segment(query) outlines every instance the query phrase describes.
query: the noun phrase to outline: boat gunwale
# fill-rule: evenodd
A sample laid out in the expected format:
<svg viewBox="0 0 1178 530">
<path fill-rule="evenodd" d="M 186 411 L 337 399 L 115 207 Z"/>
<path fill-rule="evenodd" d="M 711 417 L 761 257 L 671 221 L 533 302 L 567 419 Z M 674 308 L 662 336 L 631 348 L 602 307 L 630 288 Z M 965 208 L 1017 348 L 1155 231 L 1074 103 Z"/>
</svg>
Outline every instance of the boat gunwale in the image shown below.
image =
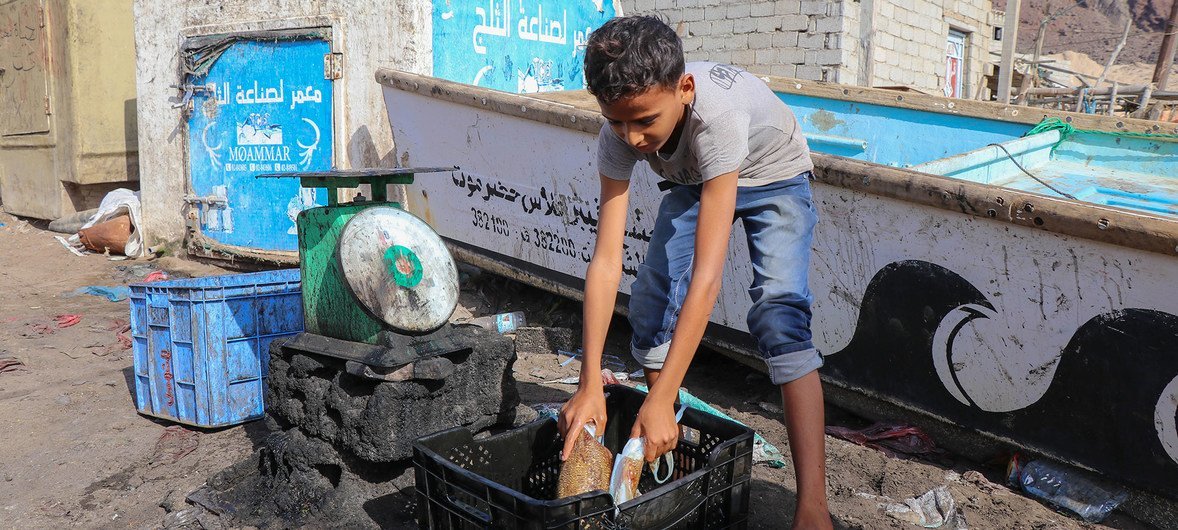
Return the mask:
<svg viewBox="0 0 1178 530">
<path fill-rule="evenodd" d="M 1178 255 L 1178 220 L 1117 208 L 1053 197 L 815 152 L 813 156 L 816 181 L 855 191 L 919 204 L 1031 228 L 1167 255 Z M 596 135 L 605 122 L 587 93 L 548 93 L 542 97 L 514 94 L 381 67 L 376 73 L 376 81 L 386 87 Z M 793 91 L 781 86 L 792 81 L 782 78 L 767 78 L 774 91 L 939 112 L 950 103 L 955 103 L 954 114 L 1030 124 L 1038 123 L 1041 117 L 1022 112 L 1015 116 L 1002 114 L 1013 106 L 902 92 L 903 100 L 897 100 L 895 91 L 813 82 L 796 81 Z M 1044 116 L 1065 118 L 1079 128 L 1110 130 L 1110 125 L 1130 125 L 1136 128 L 1157 123 L 1144 120 L 1120 119 L 1057 111 L 1043 111 Z M 882 101 L 885 94 L 891 96 L 890 101 Z"/>
<path fill-rule="evenodd" d="M 928 94 L 892 90 L 768 76 L 760 76 L 774 92 L 925 111 L 1035 125 L 1048 118 L 1057 118 L 1079 129 L 1088 129 L 1105 131 L 1156 134 L 1178 134 L 1178 124 L 1135 118 L 1125 118 L 1040 108 L 1014 104 L 1002 104 L 997 102 L 952 98 Z"/>
</svg>

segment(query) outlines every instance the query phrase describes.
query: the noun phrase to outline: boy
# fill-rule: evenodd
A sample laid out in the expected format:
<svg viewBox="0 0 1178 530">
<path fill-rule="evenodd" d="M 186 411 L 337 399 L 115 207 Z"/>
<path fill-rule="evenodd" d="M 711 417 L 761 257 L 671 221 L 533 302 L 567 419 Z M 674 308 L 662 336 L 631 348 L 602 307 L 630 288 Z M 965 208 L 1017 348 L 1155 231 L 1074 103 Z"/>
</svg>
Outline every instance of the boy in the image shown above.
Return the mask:
<svg viewBox="0 0 1178 530">
<path fill-rule="evenodd" d="M 698 346 L 719 292 L 727 246 L 735 218 L 744 224 L 754 273 L 748 327 L 767 363 L 772 382 L 780 386 L 799 495 L 793 528 L 832 528 L 825 492 L 824 417 L 822 392 L 817 372 L 823 361 L 810 341 L 810 296 L 807 281 L 811 236 L 817 218 L 808 186 L 812 166 L 807 145 L 793 114 L 759 78 L 732 66 L 710 63 L 685 64 L 681 41 L 672 29 L 655 17 L 635 16 L 613 19 L 591 34 L 586 46 L 585 70 L 588 86 L 608 122 L 599 135 L 600 205 L 597 241 L 586 275 L 583 333 L 583 361 L 578 389 L 562 410 L 559 424 L 566 441 L 562 457 L 567 457 L 580 428 L 591 422 L 603 433 L 607 420 L 600 370 L 602 352 L 621 277 L 623 241 L 628 209 L 629 179 L 637 160 L 645 160 L 671 186 L 662 200 L 646 258 L 631 289 L 629 316 L 633 331 L 632 353 L 645 369 L 650 391 L 636 418 L 631 437 L 645 437 L 647 462 L 675 448 L 679 432 L 673 413 L 677 392 Z"/>
</svg>

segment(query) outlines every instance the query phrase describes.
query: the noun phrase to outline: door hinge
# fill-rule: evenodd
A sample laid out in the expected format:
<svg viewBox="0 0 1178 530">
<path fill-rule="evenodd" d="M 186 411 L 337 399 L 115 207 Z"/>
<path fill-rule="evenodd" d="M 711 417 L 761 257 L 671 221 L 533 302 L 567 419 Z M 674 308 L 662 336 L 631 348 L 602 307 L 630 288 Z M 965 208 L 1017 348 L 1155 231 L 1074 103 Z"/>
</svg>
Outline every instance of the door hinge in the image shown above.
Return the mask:
<svg viewBox="0 0 1178 530">
<path fill-rule="evenodd" d="M 334 80 L 342 78 L 343 70 L 343 53 L 329 53 L 324 55 L 324 78 L 330 80 Z"/>
<path fill-rule="evenodd" d="M 45 8 L 42 6 L 38 6 L 40 22 L 40 27 L 43 28 L 46 26 Z"/>
<path fill-rule="evenodd" d="M 44 113 L 47 115 L 51 115 L 50 99 L 49 96 L 45 96 L 44 99 Z"/>
<path fill-rule="evenodd" d="M 172 105 L 172 108 L 182 108 L 184 113 L 188 113 L 192 112 L 194 108 L 193 99 L 194 95 L 207 95 L 211 94 L 215 95 L 215 88 L 212 84 L 208 85 L 196 85 L 188 83 L 177 85 L 170 85 L 170 88 L 178 89 L 181 93 L 178 101 Z"/>
</svg>

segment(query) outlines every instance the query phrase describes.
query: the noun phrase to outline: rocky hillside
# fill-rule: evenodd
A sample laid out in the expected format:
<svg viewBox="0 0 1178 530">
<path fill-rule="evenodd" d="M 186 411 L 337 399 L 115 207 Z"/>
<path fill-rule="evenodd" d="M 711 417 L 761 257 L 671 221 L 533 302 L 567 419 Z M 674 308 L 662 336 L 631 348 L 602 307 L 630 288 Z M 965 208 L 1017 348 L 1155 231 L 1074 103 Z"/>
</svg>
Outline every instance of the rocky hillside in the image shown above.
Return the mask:
<svg viewBox="0 0 1178 530">
<path fill-rule="evenodd" d="M 1066 11 L 1048 24 L 1044 40 L 1043 53 L 1057 53 L 1065 51 L 1075 51 L 1087 54 L 1094 60 L 1103 63 L 1118 43 L 1125 24 L 1120 0 L 1023 0 L 1018 39 L 1018 52 L 1032 52 L 1040 22 L 1051 14 Z M 1118 58 L 1117 63 L 1156 62 L 1166 20 L 1174 0 L 1128 0 L 1129 14 L 1134 22 L 1126 44 Z M 994 9 L 1005 10 L 1007 0 L 993 0 Z"/>
</svg>

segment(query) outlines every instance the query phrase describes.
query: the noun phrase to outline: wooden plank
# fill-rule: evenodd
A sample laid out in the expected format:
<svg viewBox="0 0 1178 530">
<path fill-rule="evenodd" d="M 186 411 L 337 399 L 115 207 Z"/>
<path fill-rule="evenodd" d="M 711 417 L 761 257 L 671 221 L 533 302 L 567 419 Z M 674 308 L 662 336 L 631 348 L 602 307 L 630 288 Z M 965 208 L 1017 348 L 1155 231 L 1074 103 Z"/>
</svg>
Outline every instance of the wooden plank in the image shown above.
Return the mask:
<svg viewBox="0 0 1178 530">
<path fill-rule="evenodd" d="M 1016 51 L 1017 35 L 1020 24 L 1020 12 L 1022 0 L 1009 0 L 1006 6 L 1005 19 L 1002 34 L 1002 50 L 999 68 L 999 75 L 997 101 L 1003 104 L 1009 104 L 1011 99 L 1012 77 L 1014 71 L 1014 58 Z"/>
</svg>

